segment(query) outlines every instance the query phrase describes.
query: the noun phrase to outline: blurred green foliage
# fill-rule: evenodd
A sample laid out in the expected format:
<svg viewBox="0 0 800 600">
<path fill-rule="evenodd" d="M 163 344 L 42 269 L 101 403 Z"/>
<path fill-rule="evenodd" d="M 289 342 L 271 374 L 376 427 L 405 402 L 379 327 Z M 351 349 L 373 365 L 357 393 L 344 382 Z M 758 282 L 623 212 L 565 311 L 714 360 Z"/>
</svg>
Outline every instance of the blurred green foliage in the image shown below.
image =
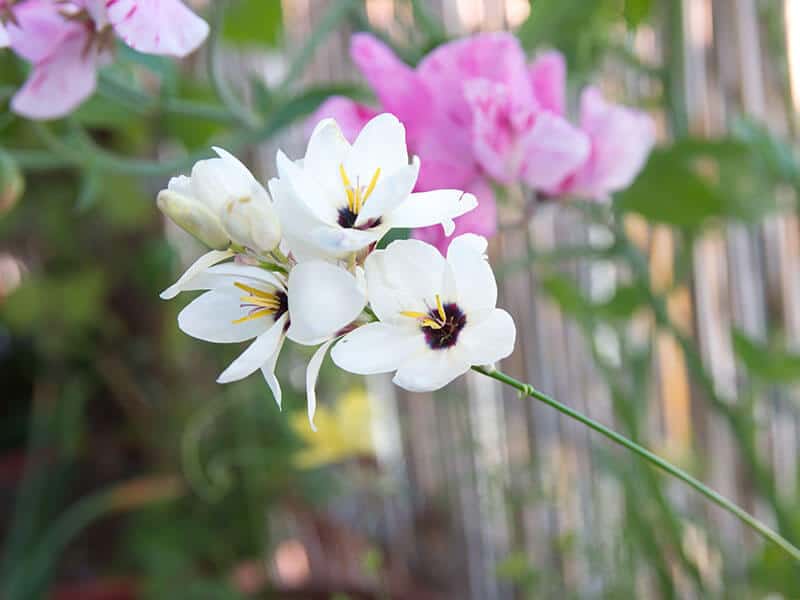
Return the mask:
<svg viewBox="0 0 800 600">
<path fill-rule="evenodd" d="M 241 598 L 230 577 L 239 565 L 268 555 L 276 538 L 265 515 L 272 510 L 312 509 L 336 494 L 336 482 L 324 466 L 297 467 L 308 440 L 294 432 L 290 412 L 304 410 L 304 396 L 292 383 L 304 352 L 291 348 L 279 365 L 286 392 L 282 414 L 257 376 L 234 386 L 217 386 L 213 379 L 240 349 L 200 344 L 183 336 L 174 325 L 180 303 L 162 304 L 156 296 L 179 271 L 177 251 L 167 242 L 152 199 L 167 177 L 187 168 L 215 142 L 237 151 L 264 141 L 309 114 L 332 93 L 364 98 L 362 87 L 344 82 L 303 88 L 301 75 L 329 34 L 370 25 L 360 2 L 333 2 L 304 46 L 289 55 L 286 80 L 272 87 L 253 74 L 244 89 L 252 100 L 239 115 L 239 93 L 198 59 L 187 65 L 117 47 L 116 62 L 102 71 L 97 94 L 66 121 L 34 125 L 6 111 L 0 116 L 0 251 L 23 262 L 22 285 L 6 297 L 0 287 L 0 379 L 8 413 L 0 424 L 1 458 L 19 466 L 0 499 L 10 518 L 4 521 L 0 595 L 11 600 L 40 597 L 57 582 L 135 573 L 144 598 Z M 610 390 L 615 418 L 622 432 L 645 443 L 650 409 L 644 400 L 657 383 L 652 354 L 657 334 L 670 337 L 684 352 L 694 386 L 738 437 L 744 473 L 758 502 L 777 515 L 781 532 L 790 537 L 800 529 L 797 512 L 775 488 L 774 475 L 750 442 L 756 428 L 755 407 L 749 398 L 725 412 L 694 341 L 673 322 L 666 307 L 669 291 L 692 285 L 691 259 L 696 238 L 732 222 L 754 225 L 771 212 L 787 209 L 775 201 L 778 185 L 800 192 L 800 170 L 794 146 L 748 118 L 732 118 L 729 136 L 709 141 L 686 136 L 677 88 L 681 57 L 671 56 L 661 65 L 642 64 L 619 39 L 618 27 L 661 26 L 672 36 L 676 3 L 652 0 L 532 0 L 530 17 L 517 31 L 527 50 L 550 46 L 564 50 L 574 79 L 581 83 L 606 56 L 622 59 L 653 83 L 654 96 L 646 100 L 664 111 L 674 139 L 655 151 L 636 182 L 606 207 L 571 205 L 578 216 L 609 234 L 609 245 L 537 249 L 497 272 L 534 271 L 537 288 L 577 323 Z M 645 572 L 660 598 L 677 598 L 687 586 L 699 597 L 751 598 L 772 593 L 800 597 L 800 575 L 781 553 L 768 546 L 749 556 L 725 545 L 718 530 L 697 518 L 692 502 L 673 506 L 670 486 L 648 468 L 597 447 L 598 464 L 621 483 L 622 533 L 615 555 L 586 542 L 577 530 L 539 542 L 561 557 L 586 556 L 606 598 L 636 596 L 638 572 Z M 282 51 L 281 4 L 278 0 L 233 0 L 225 9 L 221 35 L 207 51 L 209 57 L 233 45 L 237 51 Z M 800 376 L 800 355 L 785 348 L 779 331 L 766 342 L 735 329 L 730 332 L 737 358 L 758 389 L 796 383 Z M 672 288 L 654 289 L 644 252 L 618 225 L 628 214 L 671 228 L 677 244 Z M 527 597 L 563 597 L 559 571 L 534 568 L 522 548 L 501 559 L 496 575 Z M 445 29 L 423 1 L 411 1 L 407 9 L 417 19 L 399 53 L 412 61 L 446 38 Z M 594 299 L 581 287 L 575 260 L 616 263 L 627 275 L 608 298 Z M 710 555 L 723 561 L 724 594 L 719 596 L 686 540 L 694 530 L 701 530 Z M 0 53 L 0 100 L 4 108 L 27 68 L 8 53 Z M 119 497 L 120 484 L 161 476 L 179 481 L 179 491 L 163 489 Z M 631 334 L 633 314 L 651 315 L 656 329 L 645 341 Z M 363 571 L 377 579 L 388 565 L 377 548 L 365 554 Z M 344 378 L 326 368 L 320 385 L 328 395 L 345 387 Z M 532 484 L 524 497 L 508 501 L 547 505 L 553 501 Z M 618 342 L 615 357 L 595 341 L 610 331 Z M 678 457 L 700 477 L 707 467 L 696 456 Z"/>
</svg>

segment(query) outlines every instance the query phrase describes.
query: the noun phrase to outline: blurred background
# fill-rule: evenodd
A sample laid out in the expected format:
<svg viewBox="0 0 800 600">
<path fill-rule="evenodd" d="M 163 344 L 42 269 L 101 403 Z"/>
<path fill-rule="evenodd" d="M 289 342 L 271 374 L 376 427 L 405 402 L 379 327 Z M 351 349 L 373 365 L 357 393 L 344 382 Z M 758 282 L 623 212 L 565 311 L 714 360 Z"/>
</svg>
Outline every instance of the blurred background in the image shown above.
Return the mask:
<svg viewBox="0 0 800 600">
<path fill-rule="evenodd" d="M 514 30 L 528 52 L 557 47 L 568 57 L 571 108 L 581 87 L 592 81 L 616 101 L 649 110 L 659 126 L 659 145 L 634 185 L 614 197 L 612 225 L 589 203 L 527 201 L 500 205 L 500 232 L 489 246 L 504 305 L 516 317 L 519 344 L 503 368 L 674 461 L 799 544 L 800 284 L 799 165 L 794 146 L 800 97 L 800 0 L 235 0 L 193 4 L 212 25 L 212 37 L 199 53 L 179 63 L 119 48 L 94 97 L 68 120 L 40 126 L 10 114 L 7 101 L 25 76 L 24 65 L 7 52 L 0 54 L 0 418 L 0 597 L 5 599 L 322 598 L 336 599 L 689 598 L 799 598 L 800 572 L 795 563 L 694 493 L 549 409 L 473 373 L 435 394 L 406 394 L 384 377 L 350 377 L 326 362 L 319 382 L 318 434 L 310 432 L 305 415 L 304 372 L 310 349 L 290 346 L 277 365 L 285 396 L 280 413 L 260 377 L 221 387 L 214 379 L 241 348 L 200 343 L 179 332 L 175 317 L 188 298 L 166 304 L 157 296 L 203 249 L 163 219 L 154 204 L 155 193 L 216 142 L 237 153 L 264 182 L 272 175 L 276 148 L 301 156 L 310 113 L 332 93 L 371 100 L 347 52 L 352 32 L 373 30 L 411 64 L 447 39 L 478 31 Z M 236 100 L 261 117 L 258 125 L 235 123 L 219 105 Z"/>
</svg>

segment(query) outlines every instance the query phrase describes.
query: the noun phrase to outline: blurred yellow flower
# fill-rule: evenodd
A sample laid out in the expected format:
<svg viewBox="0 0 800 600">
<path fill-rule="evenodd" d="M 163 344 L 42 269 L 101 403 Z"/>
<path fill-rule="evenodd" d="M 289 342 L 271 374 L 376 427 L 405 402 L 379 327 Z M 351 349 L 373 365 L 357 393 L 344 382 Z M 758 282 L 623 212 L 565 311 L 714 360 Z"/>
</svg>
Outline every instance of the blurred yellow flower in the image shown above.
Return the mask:
<svg viewBox="0 0 800 600">
<path fill-rule="evenodd" d="M 374 452 L 370 434 L 370 414 L 368 397 L 365 391 L 359 388 L 353 388 L 340 397 L 333 407 L 321 406 L 317 408 L 316 417 L 317 432 L 310 430 L 305 416 L 299 413 L 293 417 L 291 427 L 305 441 L 306 447 L 296 455 L 295 460 L 299 468 L 313 468 L 341 462 L 347 459 L 362 456 L 372 456 Z"/>
</svg>

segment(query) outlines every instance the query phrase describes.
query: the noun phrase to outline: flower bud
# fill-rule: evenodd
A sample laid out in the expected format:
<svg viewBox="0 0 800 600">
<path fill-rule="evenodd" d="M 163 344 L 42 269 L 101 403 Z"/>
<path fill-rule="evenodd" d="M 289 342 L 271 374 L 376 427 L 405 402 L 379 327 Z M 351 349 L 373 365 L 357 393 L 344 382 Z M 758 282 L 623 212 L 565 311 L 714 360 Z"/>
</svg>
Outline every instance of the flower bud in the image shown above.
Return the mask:
<svg viewBox="0 0 800 600">
<path fill-rule="evenodd" d="M 231 199 L 226 202 L 221 214 L 222 225 L 236 244 L 249 248 L 260 254 L 268 253 L 277 246 L 281 238 L 281 229 L 277 214 L 270 201 L 263 197 L 257 196 L 248 196 L 235 199 Z"/>
<path fill-rule="evenodd" d="M 0 214 L 4 214 L 12 209 L 22 195 L 24 188 L 24 180 L 20 171 L 15 161 L 6 153 L 0 150 Z"/>
<path fill-rule="evenodd" d="M 193 198 L 166 188 L 158 194 L 157 201 L 158 208 L 175 223 L 210 248 L 219 250 L 227 248 L 230 243 L 230 239 L 217 216 L 203 203 Z"/>
</svg>

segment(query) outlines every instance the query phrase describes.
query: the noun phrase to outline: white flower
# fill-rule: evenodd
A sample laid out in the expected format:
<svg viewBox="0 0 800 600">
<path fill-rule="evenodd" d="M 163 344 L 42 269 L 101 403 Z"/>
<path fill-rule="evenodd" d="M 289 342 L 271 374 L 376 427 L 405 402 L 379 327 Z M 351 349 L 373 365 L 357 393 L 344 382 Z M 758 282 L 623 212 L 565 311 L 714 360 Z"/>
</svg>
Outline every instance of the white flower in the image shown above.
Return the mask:
<svg viewBox="0 0 800 600">
<path fill-rule="evenodd" d="M 442 387 L 475 365 L 491 364 L 509 355 L 514 347 L 516 331 L 512 318 L 506 311 L 496 308 L 497 288 L 492 270 L 485 258 L 487 241 L 479 236 L 468 234 L 454 238 L 445 260 L 433 246 L 417 240 L 394 241 L 386 250 L 373 252 L 366 260 L 365 266 L 370 305 L 379 321 L 362 326 L 347 334 L 332 350 L 332 359 L 341 368 L 360 375 L 396 371 L 394 383 L 410 391 L 432 391 Z"/>
<path fill-rule="evenodd" d="M 217 379 L 220 384 L 242 379 L 260 369 L 279 406 L 281 402 L 281 389 L 274 372 L 277 358 L 286 337 L 300 344 L 313 345 L 325 342 L 309 363 L 307 374 L 307 387 L 309 418 L 312 422 L 316 401 L 314 387 L 322 360 L 332 338 L 359 316 L 366 302 L 362 288 L 353 275 L 343 269 L 322 261 L 309 261 L 294 267 L 288 277 L 254 266 L 226 263 L 199 270 L 183 277 L 177 291 L 208 290 L 186 306 L 178 316 L 179 327 L 187 334 L 209 342 L 230 343 L 255 340 Z"/>
<path fill-rule="evenodd" d="M 473 209 L 477 204 L 475 197 L 458 190 L 439 190 L 412 194 L 419 171 L 419 159 L 415 157 L 409 165 L 404 126 L 392 114 L 380 114 L 366 124 L 351 147 L 332 118 L 321 121 L 313 131 L 304 160 L 292 161 L 279 151 L 277 157 L 278 178 L 269 181 L 269 187 L 282 223 L 284 238 L 297 260 L 312 258 L 340 258 L 369 247 L 393 227 L 411 228 L 441 224 L 449 236 L 454 228 L 453 219 Z"/>
<path fill-rule="evenodd" d="M 171 179 L 166 190 L 160 191 L 157 201 L 159 208 L 176 223 L 210 247 L 220 250 L 227 247 L 231 242 L 264 255 L 273 250 L 279 243 L 281 236 L 280 224 L 271 199 L 264 188 L 241 162 L 225 150 L 214 147 L 219 158 L 198 161 L 192 169 L 191 177 L 181 176 Z"/>
</svg>

